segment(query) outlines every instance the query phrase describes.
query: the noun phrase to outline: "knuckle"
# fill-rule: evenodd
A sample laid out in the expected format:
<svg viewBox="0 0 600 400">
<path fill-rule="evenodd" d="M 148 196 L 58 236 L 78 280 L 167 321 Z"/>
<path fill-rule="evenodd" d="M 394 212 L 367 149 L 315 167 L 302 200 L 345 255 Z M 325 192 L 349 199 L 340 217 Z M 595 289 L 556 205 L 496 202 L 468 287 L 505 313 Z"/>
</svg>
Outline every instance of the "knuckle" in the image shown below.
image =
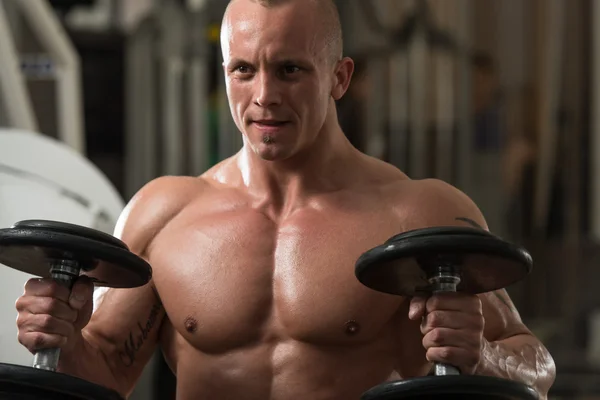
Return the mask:
<svg viewBox="0 0 600 400">
<path fill-rule="evenodd" d="M 54 326 L 55 322 L 54 317 L 48 314 L 42 314 L 44 315 L 39 315 L 38 320 L 38 325 L 40 329 L 45 330 L 49 330 Z"/>
<path fill-rule="evenodd" d="M 19 298 L 15 303 L 15 308 L 19 314 L 20 313 L 21 313 L 26 309 L 23 298 Z"/>
<path fill-rule="evenodd" d="M 62 288 L 61 284 L 60 286 L 56 281 L 49 281 L 45 283 L 49 295 L 53 297 L 57 297 L 60 293 Z"/>
<path fill-rule="evenodd" d="M 50 314 L 55 314 L 60 308 L 60 300 L 57 299 L 52 297 L 45 297 L 41 302 L 42 311 L 47 313 Z"/>
<path fill-rule="evenodd" d="M 452 350 L 453 349 L 448 347 L 444 347 L 439 349 L 439 357 L 444 360 L 451 360 L 453 357 L 454 351 Z"/>
<path fill-rule="evenodd" d="M 430 310 L 434 310 L 440 307 L 441 302 L 440 297 L 439 295 L 432 295 L 427 301 L 427 309 Z"/>
<path fill-rule="evenodd" d="M 435 345 L 440 345 L 444 343 L 445 336 L 443 331 L 439 329 L 434 329 L 429 333 L 431 342 Z"/>
<path fill-rule="evenodd" d="M 25 333 L 23 331 L 19 330 L 17 334 L 17 338 L 18 342 L 22 345 L 27 346 L 28 341 L 27 341 Z"/>
<path fill-rule="evenodd" d="M 22 329 L 28 322 L 30 320 L 29 315 L 22 312 L 20 312 L 17 314 L 16 323 L 17 327 L 20 329 Z"/>
<path fill-rule="evenodd" d="M 438 327 L 442 326 L 444 318 L 443 317 L 443 313 L 439 311 L 432 311 L 427 317 L 427 325 L 431 327 Z"/>
<path fill-rule="evenodd" d="M 30 303 L 30 297 L 25 295 L 24 295 L 20 297 L 15 301 L 15 306 L 16 310 L 20 312 L 25 311 L 28 307 Z"/>
<path fill-rule="evenodd" d="M 29 346 L 35 349 L 39 348 L 43 348 L 47 342 L 46 336 L 44 334 L 37 332 L 35 332 L 30 334 Z"/>
</svg>

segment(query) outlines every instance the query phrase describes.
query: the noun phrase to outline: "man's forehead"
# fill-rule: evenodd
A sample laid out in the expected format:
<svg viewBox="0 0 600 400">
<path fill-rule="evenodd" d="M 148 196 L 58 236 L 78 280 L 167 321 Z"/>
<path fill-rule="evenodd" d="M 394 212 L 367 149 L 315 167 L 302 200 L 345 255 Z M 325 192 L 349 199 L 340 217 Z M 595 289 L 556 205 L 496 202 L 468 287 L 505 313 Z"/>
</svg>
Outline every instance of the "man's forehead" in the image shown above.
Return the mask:
<svg viewBox="0 0 600 400">
<path fill-rule="evenodd" d="M 279 7 L 268 8 L 256 5 L 249 1 L 242 0 L 235 3 L 255 6 L 236 7 L 229 10 L 223 24 L 222 44 L 227 47 L 227 53 L 253 51 L 258 47 L 263 48 L 267 47 L 275 53 L 304 53 L 308 55 L 315 55 L 319 52 L 318 39 L 318 33 L 311 22 L 311 18 L 307 19 L 303 8 Z"/>
</svg>

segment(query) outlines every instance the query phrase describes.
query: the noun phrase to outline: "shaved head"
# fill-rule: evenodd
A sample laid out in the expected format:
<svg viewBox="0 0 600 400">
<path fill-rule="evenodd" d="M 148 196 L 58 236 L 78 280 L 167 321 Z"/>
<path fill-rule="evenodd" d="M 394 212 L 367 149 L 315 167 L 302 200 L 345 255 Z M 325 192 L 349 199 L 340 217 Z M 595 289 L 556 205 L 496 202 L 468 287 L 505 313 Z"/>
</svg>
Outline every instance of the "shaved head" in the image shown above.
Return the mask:
<svg viewBox="0 0 600 400">
<path fill-rule="evenodd" d="M 317 138 L 340 134 L 335 103 L 346 93 L 353 71 L 353 61 L 348 57 L 342 57 L 342 35 L 338 11 L 333 0 L 231 0 L 224 15 L 221 31 L 221 45 L 228 100 L 234 120 L 245 140 L 245 146 L 264 160 L 284 160 L 312 147 Z"/>
<path fill-rule="evenodd" d="M 313 23 L 317 28 L 317 34 L 322 50 L 326 51 L 327 58 L 330 62 L 334 63 L 340 60 L 343 56 L 343 47 L 342 30 L 339 12 L 334 0 L 230 0 L 222 22 L 224 26 L 228 21 L 229 12 L 233 3 L 245 2 L 254 3 L 266 8 L 274 8 L 295 3 L 302 4 L 302 6 L 310 6 L 314 16 Z"/>
</svg>

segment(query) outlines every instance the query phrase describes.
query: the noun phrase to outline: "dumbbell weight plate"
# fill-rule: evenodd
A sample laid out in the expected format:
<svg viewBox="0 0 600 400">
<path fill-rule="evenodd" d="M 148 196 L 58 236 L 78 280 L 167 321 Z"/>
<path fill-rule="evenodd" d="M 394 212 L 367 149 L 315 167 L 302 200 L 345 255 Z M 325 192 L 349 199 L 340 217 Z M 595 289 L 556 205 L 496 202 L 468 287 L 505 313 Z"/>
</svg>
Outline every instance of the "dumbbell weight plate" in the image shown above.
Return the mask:
<svg viewBox="0 0 600 400">
<path fill-rule="evenodd" d="M 538 394 L 531 388 L 520 383 L 495 377 L 481 376 L 453 375 L 455 376 L 430 376 L 386 383 L 376 386 L 363 394 L 360 400 L 416 400 L 420 399 L 459 400 L 539 400 Z"/>
<path fill-rule="evenodd" d="M 413 296 L 420 293 L 430 294 L 434 291 L 429 279 L 439 274 L 448 277 L 460 278 L 456 291 L 476 294 L 504 288 L 524 278 L 531 271 L 532 259 L 525 249 L 505 241 L 484 230 L 466 227 L 435 227 L 415 230 L 396 235 L 381 245 L 366 252 L 357 260 L 355 273 L 359 281 L 366 286 L 378 291 L 405 296 Z M 427 399 L 462 400 L 477 399 L 500 400 L 538 400 L 537 392 L 526 385 L 509 380 L 484 376 L 445 375 L 424 377 L 384 383 L 366 391 L 360 400 L 394 400 Z"/>
<path fill-rule="evenodd" d="M 79 275 L 85 275 L 92 279 L 95 285 L 117 288 L 131 288 L 141 286 L 148 283 L 152 275 L 151 267 L 147 262 L 130 251 L 124 243 L 110 235 L 89 228 L 61 222 L 40 220 L 27 220 L 15 224 L 12 228 L 0 229 L 0 263 L 17 270 L 41 277 L 51 277 L 51 264 L 66 260 L 77 262 L 80 269 Z M 29 367 L 7 364 L 0 364 L 0 400 L 7 400 L 123 400 L 116 392 L 84 380 L 60 373 Z"/>
<path fill-rule="evenodd" d="M 128 248 L 123 242 L 112 236 L 89 228 L 61 222 L 38 220 L 27 220 L 15 224 L 12 228 L 0 229 L 0 263 L 17 270 L 39 277 L 50 277 L 50 263 L 54 260 L 64 258 L 66 253 L 71 258 L 81 262 L 81 275 L 85 275 L 92 279 L 96 286 L 104 286 L 118 288 L 130 288 L 144 285 L 151 279 L 151 268 L 145 260 L 130 252 Z"/>
<path fill-rule="evenodd" d="M 0 364 L 0 400 L 124 400 L 118 393 L 109 389 L 69 375 L 22 366 L 5 364 Z"/>
<path fill-rule="evenodd" d="M 355 273 L 358 280 L 367 287 L 381 292 L 405 296 L 413 296 L 419 293 L 430 293 L 431 289 L 424 266 L 447 261 L 459 270 L 460 282 L 456 291 L 476 294 L 504 288 L 524 278 L 532 269 L 532 258 L 525 249 L 503 240 L 487 231 L 468 227 L 435 227 L 408 231 L 392 237 L 383 244 L 363 253 L 356 263 Z"/>
</svg>

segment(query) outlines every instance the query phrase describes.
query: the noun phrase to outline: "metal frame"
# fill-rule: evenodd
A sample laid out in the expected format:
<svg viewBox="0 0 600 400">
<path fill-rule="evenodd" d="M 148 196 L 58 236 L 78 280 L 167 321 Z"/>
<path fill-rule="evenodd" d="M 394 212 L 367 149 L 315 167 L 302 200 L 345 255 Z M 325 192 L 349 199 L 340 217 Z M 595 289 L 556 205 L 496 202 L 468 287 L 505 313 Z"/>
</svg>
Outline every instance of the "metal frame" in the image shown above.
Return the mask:
<svg viewBox="0 0 600 400">
<path fill-rule="evenodd" d="M 538 85 L 538 93 L 541 100 L 540 110 L 538 115 L 539 139 L 538 165 L 536 170 L 533 215 L 532 225 L 539 232 L 545 232 L 549 221 L 550 200 L 552 187 L 552 180 L 556 167 L 556 152 L 559 136 L 556 114 L 560 100 L 560 81 L 564 72 L 561 60 L 564 54 L 565 4 L 562 0 L 546 0 L 539 4 L 539 9 L 544 42 L 540 49 L 542 61 L 540 68 L 541 76 Z"/>
<path fill-rule="evenodd" d="M 6 116 L 9 126 L 34 132 L 38 132 L 38 124 L 33 107 L 23 75 L 20 70 L 19 55 L 14 44 L 14 39 L 10 27 L 9 21 L 6 14 L 5 7 L 7 0 L 0 0 L 0 61 L 0 96 L 4 99 L 0 102 L 7 111 Z"/>
<path fill-rule="evenodd" d="M 126 135 L 125 160 L 126 164 L 125 175 L 125 195 L 129 197 L 134 195 L 144 184 L 155 177 L 158 172 L 157 156 L 158 152 L 158 130 L 156 115 L 158 101 L 157 96 L 156 64 L 153 50 L 155 45 L 154 28 L 155 21 L 151 16 L 142 21 L 128 37 L 126 45 Z"/>
<path fill-rule="evenodd" d="M 44 47 L 56 65 L 57 103 L 59 139 L 80 153 L 85 154 L 85 142 L 82 99 L 82 93 L 80 77 L 81 71 L 79 55 L 71 42 L 49 3 L 45 0 L 33 1 L 25 1 L 13 0 L 13 4 L 18 7 L 42 46 Z"/>
<path fill-rule="evenodd" d="M 471 67 L 469 50 L 471 46 L 472 26 L 474 12 L 471 0 L 460 0 L 458 11 L 459 42 L 462 48 L 458 63 L 459 87 L 457 91 L 458 98 L 457 103 L 458 128 L 456 165 L 457 169 L 457 187 L 468 194 L 472 194 L 473 186 L 472 172 L 473 164 L 473 139 L 472 116 L 473 107 L 471 99 Z"/>
<path fill-rule="evenodd" d="M 592 102 L 590 132 L 590 149 L 591 177 L 590 182 L 591 190 L 591 222 L 590 231 L 592 238 L 596 240 L 600 239 L 600 2 L 595 1 L 591 2 L 592 9 L 591 33 L 592 41 L 591 45 L 592 55 Z"/>
<path fill-rule="evenodd" d="M 191 32 L 190 57 L 186 67 L 187 84 L 185 90 L 187 102 L 187 113 L 189 137 L 189 166 L 191 175 L 198 175 L 205 171 L 209 166 L 207 146 L 209 142 L 209 120 L 208 116 L 210 104 L 208 98 L 209 89 L 208 84 L 209 64 L 209 45 L 206 36 L 206 28 L 208 24 L 208 19 L 205 0 L 188 2 L 188 8 L 191 12 L 189 28 Z"/>
<path fill-rule="evenodd" d="M 165 2 L 158 15 L 158 26 L 161 32 L 158 47 L 158 63 L 159 89 L 161 94 L 160 103 L 160 111 L 163 145 L 162 174 L 167 175 L 179 175 L 184 173 L 185 167 L 185 148 L 182 119 L 183 99 L 183 75 L 185 67 L 185 63 L 183 51 L 186 38 L 185 31 L 186 23 L 181 6 L 173 2 Z"/>
<path fill-rule="evenodd" d="M 206 40 L 206 29 L 208 22 L 208 4 L 204 1 L 190 1 L 185 7 L 169 1 L 156 3 L 155 8 L 129 33 L 127 41 L 126 94 L 127 100 L 126 159 L 126 195 L 131 196 L 145 184 L 160 175 L 199 175 L 209 167 L 209 123 L 208 114 L 210 106 L 208 88 L 209 69 L 212 65 L 209 46 Z M 231 155 L 234 144 L 224 121 L 219 127 L 224 130 L 219 139 L 223 157 Z"/>
<path fill-rule="evenodd" d="M 408 70 L 409 66 L 407 54 L 403 51 L 395 51 L 390 55 L 389 62 L 389 76 L 388 109 L 390 133 L 389 138 L 389 162 L 402 170 L 407 172 L 408 164 L 407 158 L 408 148 L 408 133 L 409 110 L 408 91 L 409 81 Z"/>
<path fill-rule="evenodd" d="M 423 28 L 417 28 L 415 35 L 410 43 L 408 47 L 409 67 L 409 73 L 410 79 L 409 86 L 410 128 L 411 140 L 410 138 L 409 174 L 414 179 L 421 179 L 429 177 L 427 151 L 427 127 L 428 123 L 427 106 L 428 83 L 427 81 L 428 65 L 430 54 L 426 38 L 426 33 Z"/>
</svg>

